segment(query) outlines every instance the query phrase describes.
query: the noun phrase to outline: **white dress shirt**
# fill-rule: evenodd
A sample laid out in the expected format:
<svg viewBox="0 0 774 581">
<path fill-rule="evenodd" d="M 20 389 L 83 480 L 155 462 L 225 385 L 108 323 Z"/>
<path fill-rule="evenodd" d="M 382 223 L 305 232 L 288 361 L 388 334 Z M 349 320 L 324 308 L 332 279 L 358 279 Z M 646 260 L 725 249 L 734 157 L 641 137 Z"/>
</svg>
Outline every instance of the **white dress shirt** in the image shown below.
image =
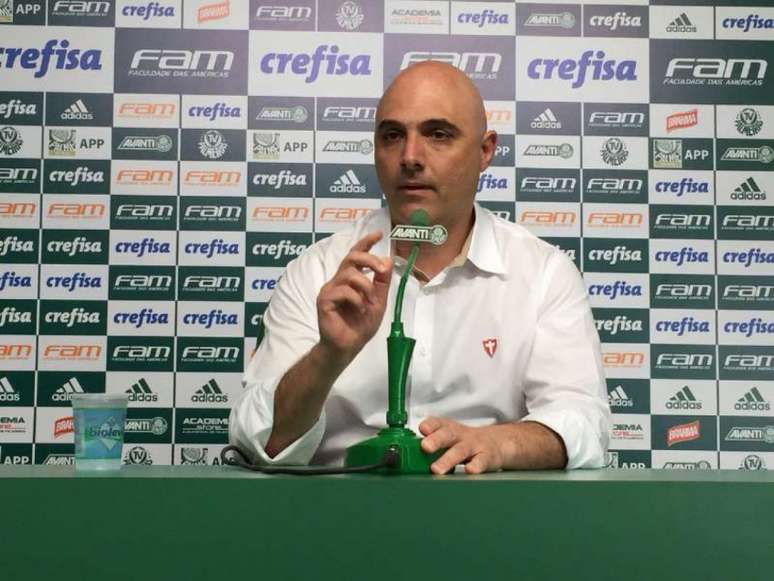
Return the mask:
<svg viewBox="0 0 774 581">
<path fill-rule="evenodd" d="M 476 204 L 475 220 L 466 261 L 460 266 L 450 266 L 423 285 L 411 276 L 406 287 L 403 311 L 405 334 L 416 339 L 407 388 L 408 426 L 419 434 L 417 426 L 427 416 L 447 417 L 473 427 L 513 421 L 535 421 L 550 427 L 565 441 L 569 468 L 604 467 L 610 419 L 598 337 L 580 274 L 564 253 L 519 226 L 501 219 Z M 331 279 L 351 247 L 367 233 L 380 229 L 385 235 L 370 251 L 380 257 L 391 253 L 389 211 L 381 208 L 358 220 L 353 227 L 320 241 L 290 263 L 279 282 L 264 317 L 265 337 L 246 369 L 244 394 L 235 402 L 230 418 L 230 441 L 252 454 L 255 461 L 266 464 L 341 464 L 347 447 L 371 436 L 386 425 L 387 395 L 387 359 L 386 346 L 398 284 L 406 262 L 396 258 L 386 312 L 379 330 L 334 383 L 319 419 L 311 429 L 273 459 L 263 451 L 273 428 L 274 392 L 285 372 L 319 341 L 316 298 L 322 285 Z"/>
</svg>

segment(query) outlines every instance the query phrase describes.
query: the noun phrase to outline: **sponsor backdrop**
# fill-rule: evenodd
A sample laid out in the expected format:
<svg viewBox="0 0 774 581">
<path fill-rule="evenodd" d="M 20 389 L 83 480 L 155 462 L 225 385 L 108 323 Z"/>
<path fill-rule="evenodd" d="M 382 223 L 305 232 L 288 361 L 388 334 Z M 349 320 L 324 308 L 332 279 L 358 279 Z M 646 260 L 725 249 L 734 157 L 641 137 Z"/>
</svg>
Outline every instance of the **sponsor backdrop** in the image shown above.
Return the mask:
<svg viewBox="0 0 774 581">
<path fill-rule="evenodd" d="M 613 415 L 611 467 L 766 469 L 774 464 L 774 207 L 774 9 L 752 0 L 742 7 L 699 2 L 543 3 L 377 0 L 120 0 L 114 1 L 0 0 L 0 462 L 56 464 L 72 462 L 71 395 L 83 392 L 127 393 L 130 399 L 125 464 L 215 463 L 227 436 L 228 413 L 259 332 L 262 314 L 285 265 L 314 242 L 383 203 L 374 170 L 372 133 L 376 101 L 397 71 L 426 58 L 448 62 L 464 70 L 482 89 L 490 125 L 501 134 L 495 160 L 477 184 L 481 203 L 560 247 L 582 268 L 601 337 Z"/>
</svg>

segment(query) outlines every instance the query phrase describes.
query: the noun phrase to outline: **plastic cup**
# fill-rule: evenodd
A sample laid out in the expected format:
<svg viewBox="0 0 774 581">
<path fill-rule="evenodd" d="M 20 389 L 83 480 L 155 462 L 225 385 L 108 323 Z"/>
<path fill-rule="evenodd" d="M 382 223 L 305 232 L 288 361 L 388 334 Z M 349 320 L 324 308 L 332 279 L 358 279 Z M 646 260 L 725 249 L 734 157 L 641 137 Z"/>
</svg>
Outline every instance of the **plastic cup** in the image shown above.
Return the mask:
<svg viewBox="0 0 774 581">
<path fill-rule="evenodd" d="M 76 470 L 99 471 L 120 469 L 127 404 L 127 396 L 118 394 L 72 394 L 72 402 L 74 425 L 75 459 Z"/>
</svg>

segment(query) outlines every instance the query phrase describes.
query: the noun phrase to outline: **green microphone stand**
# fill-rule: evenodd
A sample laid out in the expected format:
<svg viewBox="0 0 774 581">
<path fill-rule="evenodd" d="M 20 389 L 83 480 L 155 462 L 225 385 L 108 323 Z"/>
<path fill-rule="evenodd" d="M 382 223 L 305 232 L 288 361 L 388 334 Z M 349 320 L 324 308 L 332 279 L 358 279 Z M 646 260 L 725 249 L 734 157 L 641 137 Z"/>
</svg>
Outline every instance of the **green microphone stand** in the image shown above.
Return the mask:
<svg viewBox="0 0 774 581">
<path fill-rule="evenodd" d="M 431 464 L 441 456 L 441 450 L 430 455 L 421 450 L 421 438 L 413 431 L 406 427 L 407 415 L 405 404 L 406 396 L 406 380 L 415 343 L 415 339 L 405 336 L 401 316 L 403 298 L 409 274 L 413 269 L 419 250 L 419 243 L 415 243 L 407 260 L 406 270 L 401 278 L 396 298 L 395 312 L 390 334 L 387 339 L 388 359 L 388 397 L 387 426 L 378 432 L 376 436 L 347 448 L 345 462 L 346 466 L 358 466 L 378 463 L 382 461 L 387 451 L 394 451 L 399 458 L 395 466 L 379 469 L 384 474 L 429 474 Z"/>
</svg>

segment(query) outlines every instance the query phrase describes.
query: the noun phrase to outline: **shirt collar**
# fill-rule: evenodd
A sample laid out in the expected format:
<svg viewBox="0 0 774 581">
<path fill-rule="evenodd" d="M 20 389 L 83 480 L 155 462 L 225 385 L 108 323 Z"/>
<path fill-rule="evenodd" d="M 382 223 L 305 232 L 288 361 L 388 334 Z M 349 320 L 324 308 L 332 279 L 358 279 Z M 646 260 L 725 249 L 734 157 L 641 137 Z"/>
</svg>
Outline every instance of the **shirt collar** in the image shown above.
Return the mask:
<svg viewBox="0 0 774 581">
<path fill-rule="evenodd" d="M 483 271 L 501 275 L 506 273 L 502 256 L 497 242 L 494 219 L 491 213 L 482 208 L 478 203 L 474 203 L 475 223 L 466 243 L 468 247 L 467 258 L 474 266 Z M 394 256 L 392 245 L 389 238 L 391 227 L 389 212 L 386 208 L 378 214 L 378 221 L 375 225 L 384 232 L 384 236 L 373 248 L 374 253 L 381 256 Z M 458 258 L 453 259 L 452 264 L 458 264 Z"/>
</svg>

